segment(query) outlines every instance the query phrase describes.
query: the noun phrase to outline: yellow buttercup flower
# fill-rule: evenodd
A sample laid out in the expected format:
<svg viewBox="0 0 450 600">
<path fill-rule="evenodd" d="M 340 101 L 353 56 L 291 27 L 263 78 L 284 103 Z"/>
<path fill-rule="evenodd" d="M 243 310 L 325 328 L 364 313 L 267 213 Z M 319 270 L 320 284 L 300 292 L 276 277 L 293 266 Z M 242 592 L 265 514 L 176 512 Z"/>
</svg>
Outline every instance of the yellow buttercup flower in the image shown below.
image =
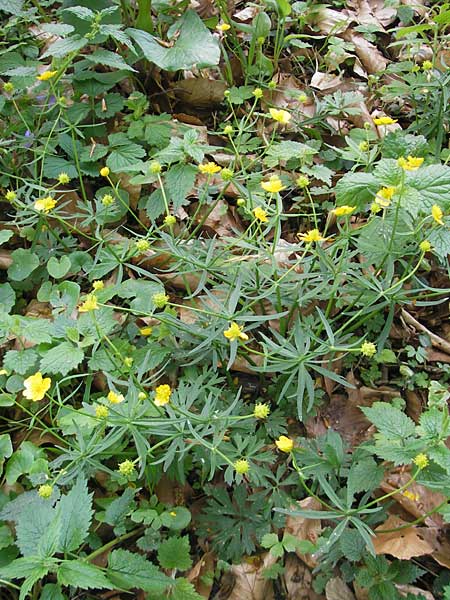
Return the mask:
<svg viewBox="0 0 450 600">
<path fill-rule="evenodd" d="M 213 175 L 221 171 L 221 167 L 214 162 L 211 161 L 206 163 L 198 165 L 198 170 L 203 174 Z"/>
<path fill-rule="evenodd" d="M 290 453 L 292 450 L 294 445 L 293 440 L 286 436 L 282 435 L 275 442 L 276 445 L 279 450 L 286 453 Z"/>
<path fill-rule="evenodd" d="M 49 80 L 54 77 L 57 73 L 57 71 L 56 70 L 52 71 L 50 70 L 48 70 L 37 76 L 37 79 L 40 81 L 45 81 Z"/>
<path fill-rule="evenodd" d="M 255 405 L 253 414 L 255 418 L 262 419 L 263 419 L 267 418 L 270 413 L 270 406 L 266 403 L 257 403 Z"/>
<path fill-rule="evenodd" d="M 236 461 L 235 460 L 234 467 L 235 469 L 238 474 L 244 474 L 248 472 L 249 470 L 249 464 L 247 460 L 245 459 L 240 459 Z"/>
<path fill-rule="evenodd" d="M 44 484 L 40 486 L 38 490 L 38 494 L 41 498 L 46 499 L 50 498 L 53 492 L 53 488 L 54 487 L 49 484 Z"/>
<path fill-rule="evenodd" d="M 303 241 L 307 243 L 311 243 L 323 241 L 325 239 L 320 233 L 318 229 L 314 229 L 305 233 L 299 234 L 299 238 Z"/>
<path fill-rule="evenodd" d="M 109 168 L 105 166 L 100 169 L 100 175 L 104 177 L 108 177 L 110 173 L 110 169 Z"/>
<path fill-rule="evenodd" d="M 405 170 L 409 171 L 413 171 L 418 169 L 424 162 L 424 158 L 408 156 L 407 158 L 401 157 L 397 160 L 397 164 Z"/>
<path fill-rule="evenodd" d="M 51 385 L 51 378 L 43 378 L 41 372 L 38 372 L 24 380 L 24 390 L 23 394 L 25 398 L 34 401 L 39 401 L 44 398 L 46 393 L 49 389 Z"/>
<path fill-rule="evenodd" d="M 443 218 L 443 212 L 441 208 L 437 205 L 433 205 L 431 211 L 432 216 L 435 221 L 440 225 L 444 225 Z"/>
<path fill-rule="evenodd" d="M 426 454 L 422 453 L 420 453 L 414 457 L 413 462 L 419 469 L 423 469 L 427 467 L 429 464 L 429 460 Z"/>
<path fill-rule="evenodd" d="M 373 121 L 376 126 L 390 125 L 391 124 L 397 123 L 397 120 L 392 118 L 388 116 L 383 116 L 385 117 L 381 117 L 373 118 Z"/>
<path fill-rule="evenodd" d="M 261 188 L 270 193 L 278 193 L 286 188 L 282 183 L 278 175 L 272 175 L 268 181 L 261 181 Z"/>
<path fill-rule="evenodd" d="M 227 23 L 221 23 L 223 24 L 218 24 L 216 27 L 217 30 L 221 32 L 225 32 L 229 30 L 231 27 L 231 25 Z"/>
<path fill-rule="evenodd" d="M 403 495 L 403 496 L 412 501 L 418 501 L 420 498 L 418 494 L 414 494 L 414 493 L 408 490 L 405 490 L 400 493 Z"/>
<path fill-rule="evenodd" d="M 163 406 L 168 403 L 169 403 L 172 392 L 171 388 L 168 384 L 164 384 L 156 387 L 155 391 L 155 395 L 154 404 L 157 406 Z"/>
<path fill-rule="evenodd" d="M 224 331 L 224 336 L 231 341 L 235 341 L 239 339 L 243 341 L 247 341 L 249 339 L 247 334 L 243 333 L 243 326 L 239 326 L 236 322 L 232 322 L 227 330 Z"/>
<path fill-rule="evenodd" d="M 332 211 L 337 217 L 350 215 L 356 208 L 355 206 L 343 205 L 332 210 Z"/>
<path fill-rule="evenodd" d="M 38 200 L 34 203 L 34 208 L 39 212 L 43 212 L 47 214 L 51 210 L 56 206 L 57 202 L 53 197 L 49 196 L 46 197 Z"/>
<path fill-rule="evenodd" d="M 267 212 L 260 207 L 256 207 L 253 211 L 253 213 L 256 219 L 264 223 L 268 221 L 267 214 Z"/>
<path fill-rule="evenodd" d="M 284 125 L 286 125 L 290 120 L 292 115 L 287 111 L 282 109 L 270 108 L 269 111 L 272 118 L 276 121 Z"/>
<path fill-rule="evenodd" d="M 388 207 L 391 204 L 392 198 L 396 191 L 395 187 L 389 186 L 391 187 L 386 187 L 382 188 L 377 192 L 376 197 L 376 201 L 378 205 L 384 208 Z"/>
<path fill-rule="evenodd" d="M 90 312 L 94 310 L 98 310 L 98 304 L 96 296 L 93 294 L 89 294 L 86 298 L 86 300 L 79 306 L 78 311 L 82 313 L 85 312 Z"/>
<path fill-rule="evenodd" d="M 139 329 L 139 331 L 140 335 L 144 336 L 148 336 L 152 334 L 153 328 L 151 327 L 143 327 Z"/>
<path fill-rule="evenodd" d="M 123 395 L 110 390 L 107 396 L 108 401 L 112 404 L 118 404 L 122 403 L 125 399 Z"/>
</svg>

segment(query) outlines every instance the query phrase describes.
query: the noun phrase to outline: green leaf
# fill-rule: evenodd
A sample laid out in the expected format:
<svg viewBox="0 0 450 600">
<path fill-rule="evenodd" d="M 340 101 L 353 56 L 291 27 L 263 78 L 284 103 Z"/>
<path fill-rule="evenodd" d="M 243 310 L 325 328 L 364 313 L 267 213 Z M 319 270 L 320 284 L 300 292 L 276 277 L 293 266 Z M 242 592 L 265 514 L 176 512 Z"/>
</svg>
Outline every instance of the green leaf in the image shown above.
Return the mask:
<svg viewBox="0 0 450 600">
<path fill-rule="evenodd" d="M 108 559 L 108 576 L 112 583 L 117 587 L 127 589 L 131 589 L 136 588 L 148 592 L 159 593 L 163 593 L 173 580 L 161 572 L 156 566 L 139 554 L 130 552 L 122 549 L 118 549 L 111 552 Z"/>
<path fill-rule="evenodd" d="M 79 478 L 69 493 L 61 498 L 58 504 L 58 509 L 62 515 L 59 541 L 61 550 L 65 552 L 70 552 L 76 550 L 82 543 L 88 535 L 93 513 L 92 504 L 92 493 L 88 494 L 87 484 L 85 480 Z"/>
<path fill-rule="evenodd" d="M 23 556 L 35 556 L 40 543 L 49 529 L 51 525 L 55 520 L 55 511 L 50 501 L 42 503 L 38 506 L 34 503 L 30 503 L 25 506 L 19 515 L 16 527 L 17 544 Z"/>
<path fill-rule="evenodd" d="M 29 348 L 20 351 L 10 350 L 5 354 L 3 362 L 3 367 L 9 371 L 18 373 L 24 375 L 35 367 L 39 357 L 37 353 L 34 349 Z"/>
<path fill-rule="evenodd" d="M 360 407 L 365 416 L 373 423 L 380 433 L 384 435 L 387 439 L 398 440 L 402 440 L 415 434 L 415 424 L 410 418 L 399 409 L 392 406 L 391 404 L 383 402 L 376 402 L 370 407 Z"/>
<path fill-rule="evenodd" d="M 229 90 L 228 100 L 233 104 L 240 105 L 253 96 L 254 86 L 244 86 L 236 87 L 232 86 Z"/>
<path fill-rule="evenodd" d="M 88 40 L 78 35 L 73 36 L 68 38 L 58 40 L 49 46 L 47 50 L 42 54 L 41 58 L 45 58 L 49 57 L 56 58 L 62 58 L 70 53 L 80 51 L 88 42 Z"/>
<path fill-rule="evenodd" d="M 67 586 L 73 586 L 74 588 L 89 589 L 97 588 L 104 589 L 112 589 L 113 586 L 100 569 L 90 564 L 79 561 L 63 561 L 57 570 L 57 577 L 59 584 Z"/>
<path fill-rule="evenodd" d="M 427 238 L 431 244 L 433 249 L 433 252 L 442 259 L 445 259 L 450 252 L 450 230 L 446 227 L 442 226 L 438 226 L 431 231 L 428 235 Z"/>
<path fill-rule="evenodd" d="M 137 159 L 144 157 L 146 153 L 143 147 L 135 143 L 131 142 L 126 138 L 119 143 L 114 142 L 114 136 L 119 136 L 126 137 L 121 134 L 113 134 L 109 136 L 110 145 L 113 146 L 105 164 L 114 172 L 120 172 L 128 169 L 135 170 Z"/>
<path fill-rule="evenodd" d="M 406 184 L 419 191 L 423 206 L 423 210 L 429 212 L 434 204 L 439 205 L 447 213 L 450 209 L 450 167 L 442 165 L 433 165 L 422 167 L 408 174 Z"/>
<path fill-rule="evenodd" d="M 189 9 L 171 29 L 172 37 L 175 41 L 172 46 L 168 48 L 159 44 L 155 37 L 141 30 L 127 28 L 126 32 L 132 37 L 142 50 L 146 59 L 154 63 L 162 69 L 169 71 L 175 71 L 183 69 L 191 69 L 192 67 L 203 68 L 218 65 L 220 58 L 220 48 L 217 40 L 211 34 L 195 11 Z"/>
<path fill-rule="evenodd" d="M 268 150 L 264 163 L 271 167 L 277 166 L 281 162 L 286 162 L 292 159 L 296 159 L 310 163 L 314 155 L 318 153 L 318 150 L 307 144 L 291 141 L 282 141 L 282 142 L 271 145 Z"/>
<path fill-rule="evenodd" d="M 0 437 L 0 457 L 1 459 L 8 458 L 12 455 L 13 451 L 12 443 L 11 442 L 10 435 L 8 434 L 1 434 Z"/>
<path fill-rule="evenodd" d="M 22 317 L 19 319 L 20 327 L 20 334 L 28 341 L 36 344 L 41 343 L 49 343 L 52 341 L 53 325 L 50 321 L 42 318 L 26 317 Z"/>
<path fill-rule="evenodd" d="M 128 515 L 132 512 L 135 506 L 134 497 L 137 491 L 136 489 L 126 488 L 122 494 L 122 495 L 114 499 L 108 506 L 105 513 L 105 522 L 111 525 L 117 525 Z"/>
<path fill-rule="evenodd" d="M 14 290 L 9 283 L 0 284 L 0 309 L 4 310 L 5 312 L 9 313 L 14 306 L 16 299 L 16 295 Z"/>
<path fill-rule="evenodd" d="M 47 270 L 50 276 L 56 279 L 64 277 L 69 271 L 71 267 L 71 259 L 67 256 L 62 256 L 59 260 L 54 256 L 49 259 L 47 266 Z"/>
<path fill-rule="evenodd" d="M 19 449 L 15 451 L 8 462 L 6 469 L 6 478 L 8 485 L 13 485 L 21 475 L 29 473 L 34 462 L 43 455 L 43 451 L 30 442 L 26 441 L 21 444 Z"/>
<path fill-rule="evenodd" d="M 171 592 L 169 596 L 170 600 L 204 600 L 204 596 L 199 595 L 195 590 L 194 586 L 188 581 L 184 577 L 175 579 L 171 588 Z"/>
<path fill-rule="evenodd" d="M 366 173 L 347 173 L 339 180 L 335 188 L 336 200 L 337 206 L 346 205 L 355 206 L 359 210 L 364 209 L 367 204 L 373 201 L 375 195 L 379 188 L 379 185 L 372 174 Z"/>
<path fill-rule="evenodd" d="M 345 529 L 342 534 L 339 540 L 339 544 L 343 555 L 347 560 L 355 561 L 359 561 L 365 553 L 366 544 L 362 537 L 353 529 Z"/>
<path fill-rule="evenodd" d="M 105 49 L 98 49 L 91 54 L 88 54 L 84 57 L 90 62 L 107 66 L 113 68 L 126 70 L 136 72 L 136 70 L 125 62 L 125 60 L 118 54 Z"/>
<path fill-rule="evenodd" d="M 103 187 L 96 191 L 95 200 L 96 221 L 100 224 L 114 223 L 126 215 L 129 205 L 129 194 L 124 190 L 120 190 L 116 192 L 110 187 Z M 113 205 L 105 206 L 102 202 L 102 200 L 105 195 L 111 195 L 114 199 Z"/>
<path fill-rule="evenodd" d="M 180 506 L 164 512 L 160 515 L 162 524 L 170 529 L 176 530 L 180 530 L 186 528 L 189 524 L 191 520 L 191 514 L 189 510 L 182 506 Z"/>
<path fill-rule="evenodd" d="M 3 549 L 9 546 L 14 543 L 14 536 L 13 536 L 10 528 L 6 525 L 0 525 L 0 549 Z"/>
<path fill-rule="evenodd" d="M 190 557 L 190 546 L 188 536 L 182 537 L 171 537 L 161 543 L 158 550 L 158 560 L 163 568 L 172 569 L 177 569 L 183 571 L 189 569 L 192 564 L 192 561 Z"/>
<path fill-rule="evenodd" d="M 9 240 L 13 235 L 13 231 L 9 230 L 4 230 L 0 231 L 0 245 L 1 245 Z"/>
<path fill-rule="evenodd" d="M 8 277 L 14 281 L 22 281 L 29 277 L 34 270 L 39 266 L 39 258 L 33 251 L 20 248 L 12 252 L 11 257 L 13 262 L 8 269 Z"/>
<path fill-rule="evenodd" d="M 186 165 L 180 163 L 170 168 L 167 172 L 165 178 L 165 188 L 169 194 L 173 204 L 173 211 L 175 212 L 186 203 L 186 197 L 193 188 L 198 170 L 191 164 Z"/>
<path fill-rule="evenodd" d="M 52 583 L 47 583 L 42 589 L 41 594 L 39 600 L 66 600 L 66 597 L 62 593 L 60 586 Z"/>
<path fill-rule="evenodd" d="M 263 548 L 270 548 L 275 545 L 279 543 L 279 539 L 277 534 L 273 533 L 268 533 L 263 536 L 260 543 Z"/>
<path fill-rule="evenodd" d="M 84 358 L 84 354 L 81 349 L 68 342 L 63 342 L 46 352 L 46 353 L 40 364 L 40 370 L 45 373 L 52 374 L 61 374 L 64 376 L 77 367 Z"/>
<path fill-rule="evenodd" d="M 363 460 L 353 463 L 352 464 L 349 471 L 347 483 L 347 506 L 351 506 L 352 501 L 355 494 L 362 491 L 369 491 L 375 489 L 380 483 L 383 477 L 384 471 L 382 467 L 378 466 L 374 459 L 370 457 Z"/>
</svg>

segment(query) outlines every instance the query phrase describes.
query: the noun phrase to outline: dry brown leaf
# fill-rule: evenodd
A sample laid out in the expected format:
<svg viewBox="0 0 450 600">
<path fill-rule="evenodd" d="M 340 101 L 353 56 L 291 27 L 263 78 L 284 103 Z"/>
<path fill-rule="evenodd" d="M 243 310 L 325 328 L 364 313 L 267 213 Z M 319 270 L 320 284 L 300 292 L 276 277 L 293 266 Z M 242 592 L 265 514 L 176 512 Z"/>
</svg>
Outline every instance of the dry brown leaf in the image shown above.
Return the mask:
<svg viewBox="0 0 450 600">
<path fill-rule="evenodd" d="M 342 84 L 342 77 L 329 73 L 325 73 L 317 71 L 314 74 L 311 79 L 310 86 L 321 91 L 326 91 L 331 93 L 341 88 Z"/>
<path fill-rule="evenodd" d="M 307 540 L 315 544 L 321 531 L 321 521 L 318 519 L 309 519 L 298 516 L 288 516 L 286 520 L 285 531 L 301 540 Z M 296 503 L 299 508 L 311 510 L 321 510 L 322 506 L 315 498 L 308 497 Z M 311 568 L 316 567 L 318 563 L 312 554 L 303 554 L 296 550 L 297 556 Z M 291 510 L 295 510 L 297 506 L 293 505 Z"/>
<path fill-rule="evenodd" d="M 349 30 L 342 36 L 345 40 L 354 44 L 356 53 L 367 73 L 372 74 L 386 69 L 388 62 L 386 58 L 382 54 L 375 45 L 365 39 L 363 35 Z"/>
<path fill-rule="evenodd" d="M 234 585 L 230 595 L 226 598 L 228 600 L 273 600 L 274 596 L 272 580 L 268 579 L 263 576 L 263 571 L 274 564 L 278 559 L 272 555 L 268 553 L 256 558 L 250 562 L 244 562 L 238 565 L 233 565 L 231 571 L 234 578 Z"/>
<path fill-rule="evenodd" d="M 380 531 L 392 529 L 409 525 L 397 516 L 391 515 L 385 522 L 375 529 L 376 536 L 373 539 L 373 544 L 377 554 L 388 554 L 393 556 L 402 560 L 408 560 L 413 557 L 431 554 L 435 549 L 435 545 L 424 539 L 423 532 L 427 529 L 414 526 L 409 527 L 388 533 L 376 533 Z"/>
<path fill-rule="evenodd" d="M 415 482 L 408 486 L 406 496 L 400 492 L 392 497 L 410 514 L 417 518 L 421 517 L 425 514 L 439 506 L 447 498 L 442 494 L 431 490 Z M 381 483 L 380 487 L 385 493 L 389 493 L 405 485 L 410 480 L 410 473 L 406 471 L 400 472 L 389 473 Z M 425 519 L 424 523 L 432 527 L 441 527 L 445 524 L 441 514 L 434 514 L 429 516 Z"/>
<path fill-rule="evenodd" d="M 327 35 L 333 34 L 334 36 L 344 32 L 348 27 L 350 23 L 348 16 L 339 11 L 338 11 L 324 7 L 315 12 L 312 23 L 318 29 L 320 33 Z"/>
<path fill-rule="evenodd" d="M 292 554 L 289 554 L 286 559 L 284 572 L 282 576 L 283 585 L 286 596 L 286 600 L 324 600 L 324 596 L 316 594 L 312 587 L 312 583 L 313 579 L 311 571 L 299 558 Z"/>
<path fill-rule="evenodd" d="M 339 577 L 336 577 L 329 580 L 326 585 L 325 591 L 327 600 L 355 600 L 355 597 L 353 593 L 346 583 Z"/>
<path fill-rule="evenodd" d="M 198 109 L 204 109 L 218 105 L 223 101 L 224 93 L 227 88 L 227 84 L 222 81 L 214 79 L 198 78 L 190 78 L 171 83 L 171 89 L 177 99 L 187 105 L 196 107 Z"/>
<path fill-rule="evenodd" d="M 242 22 L 251 20 L 256 16 L 259 11 L 258 5 L 254 5 L 246 6 L 245 8 L 241 10 L 234 13 L 233 17 L 238 20 Z"/>
<path fill-rule="evenodd" d="M 401 595 L 406 596 L 410 594 L 417 596 L 421 595 L 425 597 L 426 600 L 434 600 L 434 596 L 429 592 L 412 585 L 396 585 L 396 589 L 397 588 Z"/>
<path fill-rule="evenodd" d="M 5 270 L 6 270 L 12 265 L 13 261 L 10 250 L 0 250 L 0 269 Z"/>
<path fill-rule="evenodd" d="M 351 8 L 356 21 L 360 24 L 370 24 L 377 25 L 383 28 L 391 24 L 395 20 L 397 12 L 395 8 L 386 6 L 384 0 L 349 0 L 346 3 L 347 8 Z"/>
<path fill-rule="evenodd" d="M 219 200 L 211 210 L 211 206 L 203 206 L 198 213 L 197 220 L 200 222 L 204 221 L 202 226 L 204 230 L 210 230 L 211 235 L 216 235 L 220 237 L 235 235 L 235 231 L 242 231 L 242 227 L 234 215 L 228 204 L 224 200 Z"/>
<path fill-rule="evenodd" d="M 212 552 L 207 552 L 202 557 L 192 568 L 187 576 L 187 578 L 194 586 L 197 592 L 207 600 L 210 597 L 213 581 L 210 577 L 206 580 L 211 581 L 211 583 L 205 583 L 205 575 L 213 573 L 215 566 L 215 558 Z"/>
</svg>

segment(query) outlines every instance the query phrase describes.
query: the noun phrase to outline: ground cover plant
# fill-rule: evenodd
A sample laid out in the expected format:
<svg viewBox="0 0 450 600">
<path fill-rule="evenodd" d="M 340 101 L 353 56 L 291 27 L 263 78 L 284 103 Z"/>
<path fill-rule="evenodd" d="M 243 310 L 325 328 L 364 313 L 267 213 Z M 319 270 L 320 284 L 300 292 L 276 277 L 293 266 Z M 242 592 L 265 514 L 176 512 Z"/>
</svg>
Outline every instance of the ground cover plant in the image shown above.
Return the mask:
<svg viewBox="0 0 450 600">
<path fill-rule="evenodd" d="M 106 598 L 251 600 L 377 600 L 450 599 L 450 447 L 450 343 L 449 306 L 450 200 L 448 4 L 398 0 L 212 2 L 105 0 L 12 0 L 0 3 L 0 267 L 1 405 L 0 598 L 43 600 Z"/>
</svg>

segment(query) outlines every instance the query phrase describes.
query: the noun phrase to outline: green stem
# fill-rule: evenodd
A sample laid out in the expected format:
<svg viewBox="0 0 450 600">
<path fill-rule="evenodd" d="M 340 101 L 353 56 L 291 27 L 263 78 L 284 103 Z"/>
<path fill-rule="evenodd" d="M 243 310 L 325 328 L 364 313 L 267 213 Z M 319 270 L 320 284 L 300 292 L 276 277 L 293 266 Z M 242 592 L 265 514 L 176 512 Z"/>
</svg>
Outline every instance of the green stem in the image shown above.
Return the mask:
<svg viewBox="0 0 450 600">
<path fill-rule="evenodd" d="M 141 29 L 149 33 L 153 33 L 153 23 L 151 13 L 151 0 L 138 0 L 138 5 L 139 9 L 135 24 L 136 28 Z"/>
</svg>

